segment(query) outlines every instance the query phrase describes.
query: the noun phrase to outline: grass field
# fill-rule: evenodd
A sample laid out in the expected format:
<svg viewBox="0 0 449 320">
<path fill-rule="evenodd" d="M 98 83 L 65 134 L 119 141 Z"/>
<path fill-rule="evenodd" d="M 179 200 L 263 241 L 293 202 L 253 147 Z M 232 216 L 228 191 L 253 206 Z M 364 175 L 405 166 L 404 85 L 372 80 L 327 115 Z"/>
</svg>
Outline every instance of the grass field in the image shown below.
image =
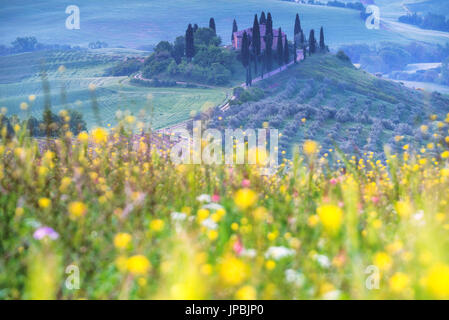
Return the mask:
<svg viewBox="0 0 449 320">
<path fill-rule="evenodd" d="M 82 112 L 89 128 L 95 125 L 107 126 L 115 124 L 115 114 L 117 110 L 128 111 L 136 116 L 142 108 L 150 108 L 147 98 L 150 93 L 153 97 L 151 103 L 154 108 L 153 115 L 153 125 L 157 128 L 163 127 L 188 119 L 192 112 L 200 111 L 205 106 L 213 106 L 222 103 L 226 96 L 226 89 L 166 88 L 148 88 L 130 85 L 127 77 L 103 77 L 104 70 L 115 63 L 120 55 L 140 54 L 136 52 L 109 49 L 77 52 L 43 52 L 0 57 L 0 69 L 4 71 L 0 76 L 0 107 L 6 107 L 9 115 L 16 114 L 24 118 L 28 111 L 22 111 L 19 106 L 23 102 L 28 102 L 28 95 L 35 95 L 36 99 L 29 110 L 32 115 L 38 118 L 42 116 L 44 97 L 42 89 L 42 80 L 38 74 L 43 67 L 47 70 L 51 91 L 52 111 L 57 112 L 65 108 L 73 108 Z M 101 124 L 95 124 L 92 108 L 92 99 L 93 95 L 97 99 L 100 109 Z M 96 91 L 91 92 L 88 87 L 94 83 Z M 65 71 L 58 70 L 61 65 L 65 67 Z M 150 110 L 146 110 L 146 115 L 149 116 Z M 61 93 L 66 92 L 64 100 Z"/>
<path fill-rule="evenodd" d="M 120 45 L 136 48 L 143 45 L 153 45 L 162 40 L 172 40 L 177 36 L 184 33 L 188 22 L 206 26 L 211 16 L 216 19 L 217 31 L 225 43 L 230 43 L 232 20 L 236 18 L 240 29 L 252 25 L 253 15 L 263 10 L 272 12 L 275 27 L 281 26 L 291 39 L 295 14 L 300 12 L 303 28 L 308 32 L 312 28 L 318 29 L 324 25 L 328 44 L 332 47 L 355 42 L 374 43 L 381 41 L 403 41 L 414 39 L 427 40 L 412 33 L 400 34 L 384 30 L 368 30 L 359 16 L 359 11 L 329 7 L 295 4 L 297 3 L 275 0 L 219 0 L 212 2 L 205 0 L 171 0 L 162 2 L 155 0 L 144 1 L 138 0 L 125 1 L 111 0 L 88 1 L 84 0 L 76 2 L 80 9 L 81 25 L 80 30 L 66 30 L 65 25 L 66 16 L 65 11 L 66 6 L 74 3 L 67 1 L 55 1 L 37 2 L 29 0 L 20 0 L 3 5 L 0 11 L 0 26 L 3 31 L 0 36 L 0 43 L 8 44 L 18 36 L 34 35 L 43 43 L 60 43 L 85 45 L 89 42 L 99 40 L 106 41 L 111 47 Z"/>
</svg>

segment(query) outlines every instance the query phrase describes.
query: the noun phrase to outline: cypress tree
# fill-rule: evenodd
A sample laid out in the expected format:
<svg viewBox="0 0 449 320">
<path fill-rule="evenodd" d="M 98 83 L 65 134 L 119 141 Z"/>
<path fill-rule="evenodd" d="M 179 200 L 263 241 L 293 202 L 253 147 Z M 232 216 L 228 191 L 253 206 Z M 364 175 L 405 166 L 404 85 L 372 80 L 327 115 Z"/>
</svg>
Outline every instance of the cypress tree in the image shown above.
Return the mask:
<svg viewBox="0 0 449 320">
<path fill-rule="evenodd" d="M 273 39 L 273 35 L 269 33 L 267 33 L 264 38 L 265 40 L 266 47 L 265 50 L 265 64 L 267 68 L 267 69 L 269 72 L 272 68 L 272 51 Z"/>
<path fill-rule="evenodd" d="M 295 24 L 294 29 L 294 36 L 296 36 L 301 33 L 302 29 L 301 28 L 301 24 L 299 16 L 299 14 L 296 14 Z"/>
<path fill-rule="evenodd" d="M 297 45 L 295 40 L 294 45 L 294 62 L 296 65 L 297 61 Z"/>
<path fill-rule="evenodd" d="M 252 43 L 253 53 L 255 58 L 254 60 L 255 70 L 256 75 L 257 73 L 257 62 L 260 55 L 261 49 L 260 29 L 257 14 L 256 14 L 254 18 L 253 28 L 252 33 Z"/>
<path fill-rule="evenodd" d="M 285 36 L 284 53 L 283 51 L 284 55 L 284 64 L 286 64 L 286 66 L 289 62 L 289 48 L 287 38 L 287 36 Z"/>
<path fill-rule="evenodd" d="M 186 56 L 190 61 L 193 57 L 194 55 L 194 32 L 191 24 L 189 24 L 187 30 L 186 29 L 185 42 L 186 40 L 185 51 Z"/>
<path fill-rule="evenodd" d="M 241 60 L 244 67 L 247 68 L 247 67 L 249 63 L 249 41 L 247 33 L 246 34 L 246 30 L 243 34 L 242 43 L 241 56 Z"/>
<path fill-rule="evenodd" d="M 262 11 L 260 19 L 259 24 L 266 24 L 266 18 L 265 13 L 266 12 Z"/>
<path fill-rule="evenodd" d="M 310 32 L 309 39 L 309 53 L 310 55 L 315 53 L 316 51 L 316 42 L 314 33 L 314 29 L 313 28 Z"/>
<path fill-rule="evenodd" d="M 260 32 L 260 28 L 257 16 L 257 13 L 254 18 L 253 28 L 252 33 L 253 43 L 253 47 L 255 55 L 258 56 L 260 55 L 261 47 Z"/>
<path fill-rule="evenodd" d="M 193 32 L 196 32 L 197 31 L 199 27 L 198 24 L 194 24 L 193 28 Z"/>
<path fill-rule="evenodd" d="M 277 54 L 278 64 L 280 68 L 282 66 L 284 61 L 283 48 L 283 41 L 282 32 L 281 28 L 278 29 L 277 48 Z"/>
<path fill-rule="evenodd" d="M 250 79 L 250 72 L 248 67 L 250 62 L 249 42 L 249 39 L 247 34 L 245 30 L 243 35 L 242 42 L 241 58 L 242 64 L 244 67 L 246 71 L 246 86 L 250 85 L 251 80 Z"/>
<path fill-rule="evenodd" d="M 216 35 L 216 27 L 215 23 L 214 18 L 210 18 L 209 24 L 209 28 L 213 30 Z"/>
<path fill-rule="evenodd" d="M 323 27 L 321 27 L 320 32 L 320 41 L 319 43 L 320 49 L 323 53 L 325 50 L 324 33 Z"/>
<path fill-rule="evenodd" d="M 266 32 L 265 36 L 266 50 L 266 65 L 268 70 L 271 71 L 272 69 L 273 59 L 272 55 L 273 37 L 273 23 L 271 13 L 267 13 L 266 26 Z"/>
<path fill-rule="evenodd" d="M 268 13 L 266 21 L 266 34 L 270 34 L 273 35 L 273 23 L 271 13 Z"/>
<path fill-rule="evenodd" d="M 238 28 L 236 20 L 234 18 L 232 31 L 231 38 L 231 42 L 235 41 L 234 40 L 234 33 L 238 31 Z"/>
</svg>

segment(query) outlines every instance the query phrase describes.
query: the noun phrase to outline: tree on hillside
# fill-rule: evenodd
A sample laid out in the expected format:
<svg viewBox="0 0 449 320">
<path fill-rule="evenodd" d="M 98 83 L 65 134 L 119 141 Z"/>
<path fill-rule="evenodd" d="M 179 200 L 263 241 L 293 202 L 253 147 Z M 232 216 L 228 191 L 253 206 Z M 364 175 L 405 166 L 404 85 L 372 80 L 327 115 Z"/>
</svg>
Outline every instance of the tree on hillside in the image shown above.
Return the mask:
<svg viewBox="0 0 449 320">
<path fill-rule="evenodd" d="M 277 48 L 277 54 L 278 64 L 280 68 L 284 63 L 283 46 L 283 41 L 282 32 L 281 28 L 278 29 Z"/>
<path fill-rule="evenodd" d="M 210 18 L 209 24 L 209 28 L 213 30 L 216 35 L 216 27 L 215 23 L 214 18 Z"/>
<path fill-rule="evenodd" d="M 288 43 L 287 36 L 285 36 L 285 43 L 283 52 L 284 54 L 284 64 L 286 64 L 286 66 L 289 62 L 289 48 Z"/>
<path fill-rule="evenodd" d="M 272 17 L 270 11 L 267 16 L 266 23 L 266 34 L 270 34 L 273 35 L 273 22 Z"/>
<path fill-rule="evenodd" d="M 194 54 L 194 32 L 191 24 L 189 24 L 187 30 L 186 29 L 185 42 L 185 53 L 186 57 L 190 60 L 193 58 Z"/>
<path fill-rule="evenodd" d="M 185 42 L 185 37 L 181 36 L 178 36 L 175 41 L 173 47 L 173 52 L 172 54 L 177 64 L 181 63 L 182 57 L 184 56 L 185 48 L 186 40 Z"/>
<path fill-rule="evenodd" d="M 273 23 L 271 13 L 267 14 L 266 24 L 266 28 L 265 41 L 266 47 L 265 52 L 266 66 L 268 71 L 271 71 L 272 67 L 272 61 L 273 57 L 272 56 L 273 36 Z"/>
<path fill-rule="evenodd" d="M 221 38 L 217 36 L 213 30 L 209 28 L 199 28 L 194 34 L 194 42 L 196 46 L 203 45 L 208 46 L 212 45 L 213 46 L 219 46 L 221 42 Z"/>
<path fill-rule="evenodd" d="M 264 54 L 265 58 L 265 65 L 268 71 L 270 71 L 272 68 L 272 51 L 273 39 L 273 35 L 268 33 L 264 36 L 266 46 Z"/>
<path fill-rule="evenodd" d="M 310 32 L 309 39 L 309 55 L 311 55 L 315 53 L 316 51 L 316 41 L 314 31 L 314 29 L 313 28 Z"/>
<path fill-rule="evenodd" d="M 199 28 L 198 24 L 195 23 L 193 27 L 193 32 L 195 33 Z"/>
<path fill-rule="evenodd" d="M 323 27 L 321 27 L 320 32 L 320 39 L 319 43 L 320 49 L 323 53 L 326 49 L 324 38 L 324 32 Z"/>
<path fill-rule="evenodd" d="M 262 11 L 260 18 L 259 24 L 266 24 L 266 18 L 265 13 L 266 12 Z"/>
<path fill-rule="evenodd" d="M 238 28 L 236 20 L 234 18 L 233 23 L 231 38 L 231 42 L 235 41 L 234 40 L 234 33 L 238 31 Z"/>
<path fill-rule="evenodd" d="M 297 61 L 297 44 L 295 40 L 294 45 L 294 49 L 293 47 L 294 51 L 294 62 L 296 65 Z"/>
<path fill-rule="evenodd" d="M 249 40 L 249 38 L 246 32 L 246 30 L 243 35 L 242 41 L 241 58 L 242 65 L 243 65 L 246 71 L 246 86 L 250 85 L 250 70 L 249 66 L 250 62 Z"/>
<path fill-rule="evenodd" d="M 21 53 L 22 52 L 28 52 L 35 51 L 38 44 L 37 39 L 34 37 L 17 37 L 16 40 L 11 43 L 13 47 L 13 51 Z"/>
<path fill-rule="evenodd" d="M 299 14 L 296 14 L 295 24 L 294 29 L 294 35 L 295 37 L 299 35 L 302 31 L 301 24 L 299 16 Z"/>
<path fill-rule="evenodd" d="M 261 50 L 260 29 L 257 14 L 256 14 L 254 18 L 253 28 L 252 37 L 252 43 L 253 53 L 254 57 L 255 73 L 257 73 L 257 64 L 261 51 Z"/>
</svg>

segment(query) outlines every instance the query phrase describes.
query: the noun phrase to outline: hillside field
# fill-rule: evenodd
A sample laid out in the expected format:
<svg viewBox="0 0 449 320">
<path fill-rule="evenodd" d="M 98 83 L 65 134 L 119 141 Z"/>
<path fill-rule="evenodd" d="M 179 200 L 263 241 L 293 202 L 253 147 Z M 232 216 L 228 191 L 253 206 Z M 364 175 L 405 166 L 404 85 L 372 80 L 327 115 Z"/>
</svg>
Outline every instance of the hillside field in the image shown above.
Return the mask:
<svg viewBox="0 0 449 320">
<path fill-rule="evenodd" d="M 68 52 L 49 52 L 29 53 L 4 57 L 0 57 L 0 69 L 4 71 L 0 76 L 0 107 L 7 107 L 7 115 L 16 114 L 25 118 L 28 112 L 37 118 L 41 118 L 43 109 L 44 95 L 42 88 L 42 80 L 39 74 L 42 67 L 47 70 L 51 90 L 50 92 L 53 111 L 57 112 L 65 108 L 74 108 L 82 113 L 89 129 L 94 125 L 106 126 L 115 124 L 115 113 L 119 110 L 124 111 L 128 110 L 131 114 L 137 115 L 141 109 L 147 109 L 146 114 L 149 118 L 153 106 L 153 124 L 156 129 L 180 122 L 189 118 L 193 112 L 201 111 L 205 106 L 213 106 L 222 103 L 226 97 L 226 88 L 201 89 L 195 88 L 148 88 L 131 85 L 127 77 L 103 77 L 104 71 L 117 62 L 120 55 L 139 54 L 143 56 L 143 52 L 109 50 L 99 50 Z M 92 100 L 94 96 L 98 101 L 102 123 L 96 124 L 92 109 Z M 20 103 L 27 102 L 29 95 L 35 95 L 36 99 L 27 111 L 20 110 Z M 95 85 L 94 95 L 89 89 L 89 85 Z M 151 107 L 147 98 L 150 93 L 152 96 Z M 64 71 L 59 70 L 59 66 L 64 66 Z M 62 93 L 64 89 L 65 93 L 65 100 Z"/>
<path fill-rule="evenodd" d="M 264 98 L 257 101 L 244 102 L 233 106 L 224 112 L 216 108 L 211 117 L 211 126 L 219 128 L 260 128 L 267 122 L 271 128 L 278 129 L 282 134 L 280 141 L 280 148 L 291 156 L 293 147 L 311 139 L 319 141 L 323 148 L 323 153 L 337 145 L 345 152 L 355 154 L 371 151 L 377 153 L 381 157 L 386 143 L 399 150 L 405 142 L 413 145 L 429 141 L 429 135 L 421 132 L 420 125 L 426 125 L 433 114 L 443 119 L 449 111 L 449 97 L 435 92 L 410 89 L 398 83 L 380 79 L 364 71 L 356 69 L 349 63 L 329 54 L 323 55 L 317 54 L 279 74 L 256 84 L 264 93 Z"/>
</svg>

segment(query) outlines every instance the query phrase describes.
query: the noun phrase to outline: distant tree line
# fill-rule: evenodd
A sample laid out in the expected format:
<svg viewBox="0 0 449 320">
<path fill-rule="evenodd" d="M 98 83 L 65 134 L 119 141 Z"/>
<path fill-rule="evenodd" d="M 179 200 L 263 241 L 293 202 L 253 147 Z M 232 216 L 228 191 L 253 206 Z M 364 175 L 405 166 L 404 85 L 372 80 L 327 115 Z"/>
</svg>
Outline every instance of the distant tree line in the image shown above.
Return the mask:
<svg viewBox="0 0 449 320">
<path fill-rule="evenodd" d="M 358 63 L 366 71 L 374 73 L 379 72 L 386 73 L 403 70 L 408 64 L 419 63 L 426 63 L 441 62 L 445 60 L 449 57 L 449 42 L 445 46 L 428 44 L 420 42 L 412 42 L 405 45 L 394 43 L 385 42 L 376 46 L 371 46 L 364 44 L 347 45 L 339 48 L 349 56 L 353 63 Z"/>
<path fill-rule="evenodd" d="M 57 50 L 61 51 L 76 50 L 82 50 L 81 46 L 74 46 L 62 44 L 45 44 L 41 43 L 33 36 L 29 36 L 25 37 L 18 37 L 12 42 L 10 48 L 4 45 L 0 45 L 0 56 L 29 52 L 32 52 L 48 50 Z M 107 48 L 108 44 L 102 41 L 98 41 L 94 42 L 90 42 L 87 47 L 91 49 Z"/>
<path fill-rule="evenodd" d="M 449 20 L 443 15 L 431 13 L 427 13 L 424 17 L 415 13 L 411 15 L 404 15 L 399 17 L 398 20 L 400 22 L 417 26 L 423 29 L 426 29 L 442 31 L 449 31 Z"/>
<path fill-rule="evenodd" d="M 79 50 L 82 48 L 78 46 L 63 45 L 57 44 L 43 44 L 37 41 L 36 37 L 18 37 L 12 42 L 10 48 L 4 45 L 0 45 L 0 56 L 19 53 L 39 51 L 48 50 L 60 50 L 64 51 L 69 50 Z"/>
<path fill-rule="evenodd" d="M 64 131 L 69 131 L 76 135 L 83 131 L 87 131 L 86 123 L 83 119 L 82 114 L 75 110 L 71 109 L 65 113 L 55 114 L 50 111 L 46 113 L 44 111 L 43 119 L 40 120 L 32 116 L 26 120 L 21 120 L 16 114 L 9 117 L 3 114 L 0 114 L 0 127 L 6 127 L 8 137 L 14 135 L 14 125 L 20 125 L 20 127 L 26 127 L 30 136 L 35 137 L 43 137 L 47 136 L 54 137 L 60 136 Z"/>
<path fill-rule="evenodd" d="M 324 2 L 313 0 L 301 0 L 300 3 L 322 6 L 327 6 L 343 8 L 351 9 L 364 12 L 365 10 L 365 6 L 360 2 L 351 2 L 331 1 Z M 299 1 L 293 0 L 281 0 L 284 1 L 293 2 L 297 2 Z"/>
</svg>

